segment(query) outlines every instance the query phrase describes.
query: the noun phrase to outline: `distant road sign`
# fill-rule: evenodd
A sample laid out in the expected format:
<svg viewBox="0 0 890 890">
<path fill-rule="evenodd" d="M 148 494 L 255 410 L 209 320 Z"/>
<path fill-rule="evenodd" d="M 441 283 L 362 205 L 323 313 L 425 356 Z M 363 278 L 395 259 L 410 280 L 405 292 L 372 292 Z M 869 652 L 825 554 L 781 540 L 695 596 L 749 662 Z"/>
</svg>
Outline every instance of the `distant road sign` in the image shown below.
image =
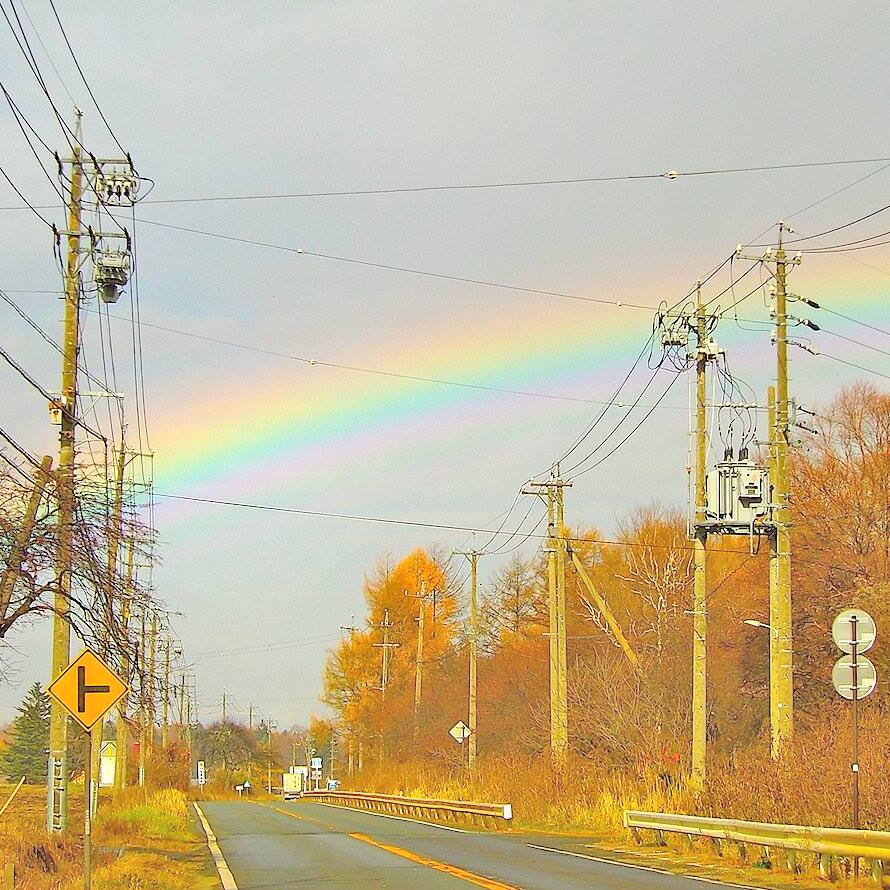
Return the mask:
<svg viewBox="0 0 890 890">
<path fill-rule="evenodd" d="M 449 731 L 449 734 L 460 744 L 471 735 L 470 730 L 462 721 L 458 721 Z"/>
<path fill-rule="evenodd" d="M 197 760 L 197 781 L 199 785 L 203 787 L 206 783 L 206 766 L 204 760 Z"/>
<path fill-rule="evenodd" d="M 876 624 L 872 617 L 862 609 L 846 609 L 837 616 L 832 627 L 832 636 L 837 646 L 845 653 L 852 653 L 853 628 L 855 623 L 856 635 L 856 652 L 861 653 L 867 652 L 874 644 L 876 637 Z"/>
<path fill-rule="evenodd" d="M 47 688 L 47 692 L 62 705 L 87 732 L 128 692 L 129 686 L 95 653 L 86 647 Z"/>
<path fill-rule="evenodd" d="M 322 757 L 312 757 L 310 763 L 311 768 L 314 770 L 318 770 L 322 769 Z"/>
<path fill-rule="evenodd" d="M 843 655 L 835 664 L 832 671 L 832 681 L 835 689 L 841 696 L 848 700 L 852 700 L 854 691 L 853 676 L 853 655 Z M 861 700 L 869 696 L 875 689 L 877 677 L 875 667 L 868 658 L 857 653 L 856 659 L 857 665 L 856 699 Z"/>
</svg>

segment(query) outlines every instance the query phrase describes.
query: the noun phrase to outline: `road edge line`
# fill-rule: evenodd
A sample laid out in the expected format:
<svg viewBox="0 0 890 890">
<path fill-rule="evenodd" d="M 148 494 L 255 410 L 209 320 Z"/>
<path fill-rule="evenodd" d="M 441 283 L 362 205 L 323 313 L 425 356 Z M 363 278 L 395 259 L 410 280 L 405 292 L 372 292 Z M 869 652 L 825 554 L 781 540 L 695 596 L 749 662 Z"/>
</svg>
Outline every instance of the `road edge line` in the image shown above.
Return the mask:
<svg viewBox="0 0 890 890">
<path fill-rule="evenodd" d="M 739 890 L 764 890 L 764 888 L 751 885 L 743 884 L 695 875 L 685 872 L 673 871 L 648 865 L 626 862 L 619 859 L 614 859 L 606 857 L 599 857 L 574 851 L 526 842 L 526 846 L 543 851 L 561 854 L 609 865 L 656 873 L 668 876 L 735 888 Z"/>
<path fill-rule="evenodd" d="M 206 835 L 207 843 L 224 890 L 238 890 L 238 886 L 221 850 L 214 834 L 203 812 L 197 803 L 193 801 L 193 805 Z"/>
</svg>

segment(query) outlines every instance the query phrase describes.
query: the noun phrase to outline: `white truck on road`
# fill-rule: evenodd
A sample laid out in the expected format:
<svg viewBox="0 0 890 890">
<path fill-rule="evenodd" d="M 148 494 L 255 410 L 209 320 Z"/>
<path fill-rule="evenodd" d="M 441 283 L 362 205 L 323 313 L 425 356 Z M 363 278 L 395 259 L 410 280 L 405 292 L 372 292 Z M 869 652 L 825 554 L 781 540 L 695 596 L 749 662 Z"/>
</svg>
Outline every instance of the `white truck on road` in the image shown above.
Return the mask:
<svg viewBox="0 0 890 890">
<path fill-rule="evenodd" d="M 282 775 L 282 793 L 284 800 L 294 799 L 299 797 L 308 787 L 309 768 L 305 766 L 296 766 Z"/>
</svg>

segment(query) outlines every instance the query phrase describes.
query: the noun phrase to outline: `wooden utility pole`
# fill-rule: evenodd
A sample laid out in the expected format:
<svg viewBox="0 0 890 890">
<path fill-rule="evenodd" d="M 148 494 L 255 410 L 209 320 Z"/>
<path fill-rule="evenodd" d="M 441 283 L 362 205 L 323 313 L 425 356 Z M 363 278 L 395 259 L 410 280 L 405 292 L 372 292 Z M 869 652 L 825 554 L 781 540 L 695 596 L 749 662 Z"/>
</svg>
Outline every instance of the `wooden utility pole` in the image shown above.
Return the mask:
<svg viewBox="0 0 890 890">
<path fill-rule="evenodd" d="M 185 724 L 185 707 L 186 685 L 186 678 L 185 669 L 181 673 L 178 710 L 178 722 L 177 743 L 181 745 L 183 740 L 183 732 Z"/>
<path fill-rule="evenodd" d="M 703 789 L 706 779 L 707 725 L 707 553 L 708 531 L 706 523 L 708 438 L 707 423 L 707 365 L 709 360 L 708 347 L 709 342 L 706 311 L 699 283 L 697 289 L 696 332 L 696 392 L 694 552 L 693 639 L 692 739 L 691 776 L 693 788 Z"/>
<path fill-rule="evenodd" d="M 102 655 L 106 660 L 110 659 L 113 646 L 115 615 L 115 600 L 117 567 L 121 533 L 124 472 L 126 457 L 123 436 L 115 467 L 114 492 L 108 532 L 108 541 L 107 564 L 108 575 L 104 606 L 105 610 L 102 633 L 100 637 Z M 100 775 L 101 753 L 104 731 L 104 720 L 100 720 L 93 729 L 91 748 L 92 755 L 91 774 L 93 778 L 93 786 L 90 790 L 93 816 L 98 811 L 98 790 Z"/>
<path fill-rule="evenodd" d="M 421 590 L 418 597 L 419 611 L 417 622 L 418 634 L 417 638 L 414 713 L 416 722 L 418 718 L 422 694 L 424 636 L 425 628 L 425 582 L 421 582 Z"/>
<path fill-rule="evenodd" d="M 157 611 L 152 610 L 150 624 L 148 693 L 148 708 L 149 712 L 147 744 L 149 753 L 154 746 L 154 728 L 156 713 L 156 681 L 158 645 L 158 618 Z"/>
<path fill-rule="evenodd" d="M 384 609 L 383 623 L 376 625 L 382 632 L 382 642 L 372 644 L 373 647 L 382 649 L 381 679 L 379 689 L 381 693 L 381 708 L 385 705 L 386 697 L 386 691 L 389 679 L 390 650 L 400 644 L 390 642 L 389 635 L 389 630 L 393 626 L 389 619 L 388 609 Z M 384 743 L 382 733 L 378 750 L 378 758 L 381 763 L 384 755 Z M 362 761 L 362 749 L 360 745 L 359 751 L 360 769 Z"/>
<path fill-rule="evenodd" d="M 544 483 L 531 482 L 521 493 L 534 495 L 546 500 L 548 514 L 548 529 L 545 547 L 548 557 L 549 615 L 550 717 L 551 752 L 558 762 L 564 763 L 568 754 L 567 682 L 566 673 L 566 598 L 565 577 L 566 553 L 563 489 L 571 486 L 571 482 L 564 482 L 556 475 Z"/>
<path fill-rule="evenodd" d="M 129 648 L 130 614 L 133 598 L 133 559 L 134 541 L 131 535 L 127 541 L 127 566 L 124 576 L 124 585 L 121 597 L 121 626 L 124 636 L 124 645 L 121 651 L 121 675 L 129 680 L 131 666 Z M 114 790 L 117 795 L 127 787 L 127 744 L 129 740 L 127 729 L 127 702 L 128 696 L 124 695 L 117 707 L 117 719 L 115 729 Z"/>
<path fill-rule="evenodd" d="M 417 733 L 419 713 L 422 696 L 422 688 L 424 661 L 425 619 L 427 593 L 425 580 L 421 579 L 419 585 L 419 593 L 410 595 L 406 590 L 404 595 L 417 599 L 419 604 L 419 611 L 416 619 L 418 627 L 415 664 L 415 699 L 414 703 L 415 733 Z M 433 603 L 435 603 L 436 591 L 432 591 Z M 435 614 L 432 619 L 435 621 Z"/>
<path fill-rule="evenodd" d="M 394 626 L 389 620 L 388 609 L 385 608 L 383 622 L 375 626 L 382 630 L 382 642 L 372 644 L 373 647 L 382 649 L 381 682 L 378 688 L 381 692 L 381 700 L 385 701 L 386 693 L 389 677 L 390 650 L 400 644 L 390 642 L 389 635 L 389 630 Z"/>
<path fill-rule="evenodd" d="M 140 749 L 139 784 L 143 787 L 146 783 L 146 768 L 153 744 L 154 724 L 154 704 L 157 625 L 157 613 L 153 610 L 148 618 L 148 606 L 144 604 L 142 614 L 142 647 L 143 657 L 142 666 L 143 670 L 141 696 L 142 702 Z"/>
<path fill-rule="evenodd" d="M 776 287 L 775 302 L 777 374 L 776 381 L 775 426 L 772 446 L 774 487 L 773 491 L 774 523 L 771 536 L 771 563 L 774 567 L 770 573 L 770 715 L 772 756 L 777 759 L 792 736 L 793 726 L 792 600 L 791 595 L 791 524 L 789 462 L 789 439 L 790 435 L 787 350 L 788 346 L 786 274 L 788 263 L 783 245 L 784 222 L 779 221 L 775 277 Z"/>
<path fill-rule="evenodd" d="M 222 717 L 222 723 L 225 724 L 227 717 L 227 698 L 226 691 L 227 690 L 223 689 L 222 694 L 222 707 L 221 711 Z"/>
<path fill-rule="evenodd" d="M 557 582 L 557 656 L 559 665 L 558 722 L 558 756 L 563 762 L 568 757 L 568 701 L 567 678 L 567 629 L 566 625 L 567 605 L 566 578 L 566 559 L 567 547 L 564 514 L 564 484 L 555 487 L 556 526 L 557 532 L 556 544 Z"/>
<path fill-rule="evenodd" d="M 80 296 L 79 273 L 81 246 L 81 207 L 83 175 L 80 139 L 81 131 L 81 111 L 75 109 L 75 141 L 70 169 L 70 189 L 68 209 L 68 243 L 65 279 L 65 320 L 63 342 L 60 445 L 57 477 L 58 509 L 57 591 L 54 598 L 51 680 L 55 680 L 70 663 L 70 626 L 68 617 L 72 584 L 72 546 L 75 515 L 75 434 L 77 410 L 77 375 L 80 334 Z M 67 781 L 68 717 L 61 705 L 53 699 L 51 703 L 48 784 L 47 831 L 64 832 L 67 827 Z"/>
<path fill-rule="evenodd" d="M 171 641 L 168 635 L 164 643 L 164 674 L 162 708 L 161 746 L 164 751 L 167 747 L 169 738 L 168 735 L 170 692 L 170 655 Z"/>
<path fill-rule="evenodd" d="M 454 551 L 459 555 L 467 557 L 470 563 L 469 634 L 468 707 L 468 725 L 469 735 L 467 740 L 468 768 L 471 777 L 475 775 L 477 764 L 477 665 L 478 643 L 478 558 L 485 553 L 474 549 L 469 551 Z"/>
<path fill-rule="evenodd" d="M 38 510 L 51 474 L 52 458 L 44 455 L 36 475 L 35 482 L 19 531 L 15 539 L 0 581 L 0 621 L 4 621 L 7 615 L 12 597 L 36 521 Z"/>
</svg>

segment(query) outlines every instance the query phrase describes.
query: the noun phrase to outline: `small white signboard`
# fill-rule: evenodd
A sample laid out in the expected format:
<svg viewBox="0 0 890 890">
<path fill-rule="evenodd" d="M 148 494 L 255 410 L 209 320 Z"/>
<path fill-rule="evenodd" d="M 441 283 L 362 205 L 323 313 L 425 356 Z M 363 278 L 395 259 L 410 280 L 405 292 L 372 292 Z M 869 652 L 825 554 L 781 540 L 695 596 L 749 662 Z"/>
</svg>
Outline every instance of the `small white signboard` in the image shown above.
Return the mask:
<svg viewBox="0 0 890 890">
<path fill-rule="evenodd" d="M 866 611 L 859 609 L 846 609 L 837 616 L 832 627 L 832 635 L 835 642 L 842 652 L 850 654 L 853 650 L 853 640 L 855 634 L 856 649 L 857 653 L 866 653 L 873 645 L 876 638 L 876 625 L 874 620 Z"/>
<path fill-rule="evenodd" d="M 203 787 L 206 783 L 206 768 L 204 760 L 197 760 L 197 779 L 199 786 Z"/>
<path fill-rule="evenodd" d="M 866 656 L 857 655 L 856 683 L 854 688 L 853 675 L 853 655 L 843 655 L 835 664 L 832 671 L 832 682 L 839 695 L 848 700 L 852 700 L 855 688 L 857 700 L 866 699 L 875 689 L 877 680 L 875 667 Z"/>
</svg>

